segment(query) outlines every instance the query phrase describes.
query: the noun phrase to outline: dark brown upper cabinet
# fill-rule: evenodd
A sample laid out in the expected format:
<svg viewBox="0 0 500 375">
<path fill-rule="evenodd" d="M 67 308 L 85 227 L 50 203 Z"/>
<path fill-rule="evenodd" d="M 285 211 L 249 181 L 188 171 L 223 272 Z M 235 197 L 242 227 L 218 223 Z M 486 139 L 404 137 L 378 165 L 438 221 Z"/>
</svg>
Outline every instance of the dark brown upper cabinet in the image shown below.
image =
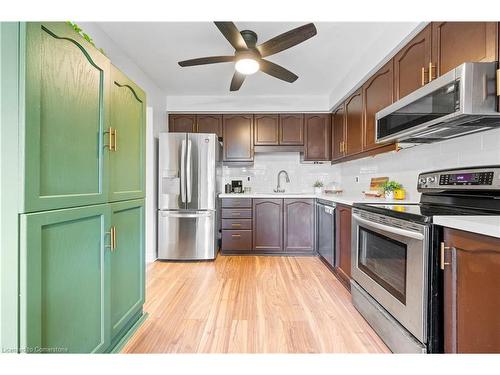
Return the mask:
<svg viewBox="0 0 500 375">
<path fill-rule="evenodd" d="M 428 25 L 414 38 L 394 56 L 394 92 L 395 100 L 398 100 L 419 88 L 428 82 L 428 70 L 431 59 L 431 25 Z"/>
<path fill-rule="evenodd" d="M 337 108 L 337 109 L 333 111 L 332 116 L 332 143 L 331 141 L 332 149 L 332 161 L 340 159 L 345 155 L 344 151 L 345 139 L 345 112 L 344 103 Z"/>
<path fill-rule="evenodd" d="M 252 162 L 254 154 L 253 135 L 253 115 L 245 114 L 232 114 L 230 115 L 223 115 L 223 160 L 227 162 Z"/>
<path fill-rule="evenodd" d="M 331 149 L 330 145 L 331 141 L 331 114 L 306 114 L 304 118 L 304 131 L 305 135 L 304 142 L 305 147 L 304 152 L 304 161 L 329 161 L 331 158 Z"/>
<path fill-rule="evenodd" d="M 345 131 L 346 137 L 344 149 L 344 153 L 347 155 L 351 155 L 359 153 L 363 151 L 363 103 L 362 90 L 360 88 L 347 99 L 345 103 Z"/>
<path fill-rule="evenodd" d="M 500 294 L 498 290 L 500 283 L 500 239 L 473 233 L 452 229 L 444 228 L 444 249 L 442 262 L 443 274 L 444 339 L 444 353 L 500 353 Z"/>
<path fill-rule="evenodd" d="M 284 223 L 283 227 L 284 247 L 284 251 L 290 253 L 299 252 L 297 253 L 310 252 L 314 252 L 314 199 L 284 199 L 284 204 L 283 208 L 284 212 Z"/>
<path fill-rule="evenodd" d="M 498 22 L 432 22 L 432 79 L 444 74 L 465 62 L 489 62 L 497 60 L 498 46 Z"/>
<path fill-rule="evenodd" d="M 279 145 L 304 145 L 304 114 L 279 114 Z"/>
<path fill-rule="evenodd" d="M 196 132 L 196 114 L 170 114 L 169 117 L 169 132 L 189 132 L 191 133 Z"/>
<path fill-rule="evenodd" d="M 364 123 L 363 146 L 363 151 L 370 150 L 381 146 L 383 145 L 375 143 L 376 131 L 376 127 L 375 114 L 382 109 L 393 103 L 393 62 L 392 60 L 387 63 L 368 80 L 362 87 L 363 95 L 363 119 Z"/>
<path fill-rule="evenodd" d="M 197 123 L 196 129 L 198 133 L 215 133 L 218 137 L 222 137 L 222 115 L 218 114 L 200 114 L 196 116 L 196 125 Z"/>
<path fill-rule="evenodd" d="M 279 116 L 274 114 L 265 114 L 260 115 L 256 114 L 254 117 L 254 144 L 259 146 L 272 145 L 279 145 Z"/>
<path fill-rule="evenodd" d="M 281 252 L 283 249 L 283 199 L 253 199 L 253 247 L 255 251 L 274 252 Z"/>
</svg>

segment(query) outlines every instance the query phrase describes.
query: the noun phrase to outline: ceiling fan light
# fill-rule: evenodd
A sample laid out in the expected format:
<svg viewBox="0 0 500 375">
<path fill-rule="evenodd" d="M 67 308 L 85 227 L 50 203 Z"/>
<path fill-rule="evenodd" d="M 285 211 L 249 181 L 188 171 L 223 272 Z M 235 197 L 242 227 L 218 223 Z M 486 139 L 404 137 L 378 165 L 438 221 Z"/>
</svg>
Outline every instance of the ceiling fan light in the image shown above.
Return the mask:
<svg viewBox="0 0 500 375">
<path fill-rule="evenodd" d="M 260 68 L 260 67 L 259 63 L 255 60 L 250 58 L 242 58 L 237 61 L 235 65 L 235 69 L 240 73 L 242 74 L 249 75 L 256 73 Z"/>
</svg>

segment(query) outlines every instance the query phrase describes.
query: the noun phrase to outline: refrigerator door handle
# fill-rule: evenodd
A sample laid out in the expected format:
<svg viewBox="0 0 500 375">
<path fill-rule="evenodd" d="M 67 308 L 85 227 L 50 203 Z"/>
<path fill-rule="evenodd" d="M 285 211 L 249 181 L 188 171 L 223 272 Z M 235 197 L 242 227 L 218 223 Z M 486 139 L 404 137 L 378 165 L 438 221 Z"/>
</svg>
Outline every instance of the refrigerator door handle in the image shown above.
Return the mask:
<svg viewBox="0 0 500 375">
<path fill-rule="evenodd" d="M 186 160 L 185 154 L 186 156 L 186 140 L 182 140 L 181 145 L 181 173 L 180 177 L 181 189 L 181 199 L 182 203 L 186 203 L 186 178 L 185 173 L 186 165 L 185 158 Z"/>
<path fill-rule="evenodd" d="M 192 141 L 188 139 L 187 144 L 187 168 L 186 166 L 187 174 L 186 178 L 187 186 L 187 203 L 190 203 L 192 198 L 192 145 Z"/>
</svg>

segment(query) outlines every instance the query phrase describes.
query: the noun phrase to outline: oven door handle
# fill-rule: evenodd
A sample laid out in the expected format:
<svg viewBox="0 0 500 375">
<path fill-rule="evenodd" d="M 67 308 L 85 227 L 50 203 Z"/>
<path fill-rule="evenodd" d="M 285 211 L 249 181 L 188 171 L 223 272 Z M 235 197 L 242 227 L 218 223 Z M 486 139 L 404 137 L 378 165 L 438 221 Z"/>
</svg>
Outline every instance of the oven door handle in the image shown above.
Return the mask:
<svg viewBox="0 0 500 375">
<path fill-rule="evenodd" d="M 423 234 L 403 229 L 393 227 L 378 223 L 367 220 L 358 215 L 354 214 L 351 216 L 357 221 L 364 224 L 369 227 L 385 231 L 386 232 L 411 238 L 418 240 L 423 241 L 425 237 Z"/>
</svg>

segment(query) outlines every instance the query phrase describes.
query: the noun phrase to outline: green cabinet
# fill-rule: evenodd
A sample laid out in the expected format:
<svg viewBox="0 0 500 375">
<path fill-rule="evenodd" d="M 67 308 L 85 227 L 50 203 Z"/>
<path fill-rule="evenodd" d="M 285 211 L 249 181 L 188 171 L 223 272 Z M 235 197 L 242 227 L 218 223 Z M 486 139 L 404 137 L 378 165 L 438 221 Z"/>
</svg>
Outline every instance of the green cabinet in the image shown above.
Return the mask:
<svg viewBox="0 0 500 375">
<path fill-rule="evenodd" d="M 111 134 L 109 138 L 112 145 L 109 155 L 110 159 L 109 180 L 109 201 L 115 201 L 145 197 L 145 168 L 145 94 L 139 87 L 116 68 L 111 66 L 111 97 L 110 120 Z"/>
<path fill-rule="evenodd" d="M 115 236 L 114 245 L 110 257 L 111 270 L 110 275 L 111 311 L 111 334 L 112 340 L 120 335 L 134 316 L 141 311 L 144 300 L 145 291 L 144 280 L 145 258 L 144 243 L 144 199 L 111 203 L 111 221 Z"/>
<path fill-rule="evenodd" d="M 109 82 L 110 62 L 105 56 L 84 40 L 67 23 L 21 23 L 22 32 L 21 39 L 23 44 L 21 60 L 21 92 L 25 93 L 24 108 L 25 131 L 21 133 L 24 164 L 24 203 L 23 212 L 29 212 L 93 204 L 105 203 L 108 197 L 106 128 L 109 112 Z"/>
<path fill-rule="evenodd" d="M 21 215 L 20 226 L 20 343 L 21 349 L 30 352 L 64 352 L 79 353 L 102 352 L 108 348 L 110 341 L 109 319 L 110 303 L 110 285 L 109 281 L 110 257 L 109 243 L 110 213 L 109 204 L 92 206 Z"/>
</svg>

